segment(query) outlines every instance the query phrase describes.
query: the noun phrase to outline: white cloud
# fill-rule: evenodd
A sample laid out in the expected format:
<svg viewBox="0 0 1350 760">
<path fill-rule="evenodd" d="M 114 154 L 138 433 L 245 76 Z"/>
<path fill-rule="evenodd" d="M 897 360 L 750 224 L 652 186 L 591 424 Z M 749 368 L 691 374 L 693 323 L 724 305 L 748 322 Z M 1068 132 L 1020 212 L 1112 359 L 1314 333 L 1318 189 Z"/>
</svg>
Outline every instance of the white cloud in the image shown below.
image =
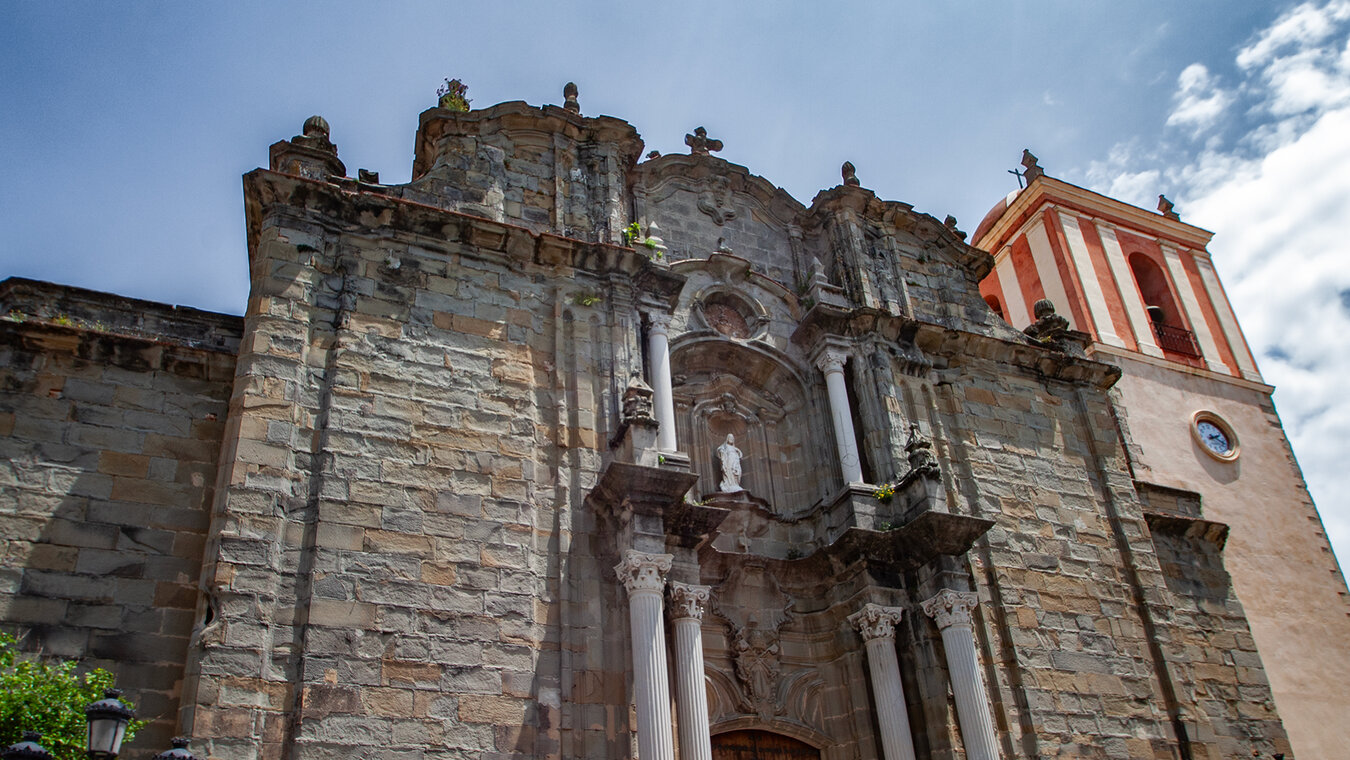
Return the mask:
<svg viewBox="0 0 1350 760">
<path fill-rule="evenodd" d="M 1178 89 L 1174 96 L 1175 106 L 1166 123 L 1170 126 L 1192 127 L 1194 137 L 1198 136 L 1216 124 L 1232 102 L 1232 95 L 1217 85 L 1218 81 L 1203 64 L 1195 63 L 1183 70 L 1178 77 Z"/>
<path fill-rule="evenodd" d="M 1235 60 L 1243 80 L 1224 90 L 1205 66 L 1193 64 L 1180 73 L 1175 107 L 1167 124 L 1193 128 L 1190 137 L 1199 136 L 1234 104 L 1237 117 L 1257 120 L 1245 135 L 1226 139 L 1220 130 L 1198 149 L 1182 144 L 1161 144 L 1142 151 L 1136 143 L 1115 146 L 1106 160 L 1088 166 L 1087 181 L 1122 199 L 1150 209 L 1158 191 L 1167 191 L 1185 220 L 1217 232 L 1210 249 L 1265 379 L 1277 387 L 1275 400 L 1339 559 L 1350 564 L 1350 468 L 1343 466 L 1350 434 L 1350 397 L 1343 391 L 1350 372 L 1350 295 L 1350 250 L 1344 226 L 1350 211 L 1350 0 L 1331 0 L 1322 4 L 1306 3 L 1290 10 L 1238 52 Z"/>
<path fill-rule="evenodd" d="M 1268 63 L 1279 50 L 1288 46 L 1307 47 L 1319 45 L 1336 31 L 1336 22 L 1350 18 L 1350 0 L 1334 0 L 1319 6 L 1311 2 L 1302 4 L 1286 13 L 1271 26 L 1256 35 L 1256 39 L 1240 51 L 1236 58 L 1237 64 L 1245 70 Z"/>
</svg>

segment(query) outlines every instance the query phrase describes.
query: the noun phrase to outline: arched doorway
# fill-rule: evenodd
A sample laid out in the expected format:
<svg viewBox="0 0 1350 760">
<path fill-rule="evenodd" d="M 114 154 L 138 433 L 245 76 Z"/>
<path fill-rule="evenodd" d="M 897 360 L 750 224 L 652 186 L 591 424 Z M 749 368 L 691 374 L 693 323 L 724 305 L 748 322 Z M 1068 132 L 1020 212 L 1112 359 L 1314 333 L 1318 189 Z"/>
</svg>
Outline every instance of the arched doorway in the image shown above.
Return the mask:
<svg viewBox="0 0 1350 760">
<path fill-rule="evenodd" d="M 806 743 L 785 735 L 761 730 L 737 730 L 711 736 L 713 760 L 820 760 L 820 750 Z"/>
</svg>

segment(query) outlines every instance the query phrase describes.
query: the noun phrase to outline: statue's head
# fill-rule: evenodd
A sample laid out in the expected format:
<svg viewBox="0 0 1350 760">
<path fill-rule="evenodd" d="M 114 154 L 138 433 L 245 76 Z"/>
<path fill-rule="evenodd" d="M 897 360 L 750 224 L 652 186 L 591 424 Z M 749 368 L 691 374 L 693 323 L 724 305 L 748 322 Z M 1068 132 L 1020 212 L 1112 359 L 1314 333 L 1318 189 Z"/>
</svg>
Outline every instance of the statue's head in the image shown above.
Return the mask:
<svg viewBox="0 0 1350 760">
<path fill-rule="evenodd" d="M 726 439 L 726 443 L 734 445 L 734 434 L 729 433 Z"/>
</svg>

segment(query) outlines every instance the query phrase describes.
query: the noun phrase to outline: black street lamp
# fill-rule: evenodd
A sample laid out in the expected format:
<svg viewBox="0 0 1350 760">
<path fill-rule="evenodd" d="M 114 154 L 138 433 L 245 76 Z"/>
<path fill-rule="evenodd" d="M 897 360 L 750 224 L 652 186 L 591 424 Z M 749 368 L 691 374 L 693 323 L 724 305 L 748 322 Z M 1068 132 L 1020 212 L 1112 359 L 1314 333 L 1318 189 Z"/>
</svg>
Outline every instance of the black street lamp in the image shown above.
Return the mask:
<svg viewBox="0 0 1350 760">
<path fill-rule="evenodd" d="M 188 738 L 176 737 L 172 741 L 172 748 L 155 756 L 154 760 L 198 760 L 187 748 L 189 742 Z"/>
<path fill-rule="evenodd" d="M 0 755 L 0 760 L 54 760 L 53 755 L 38 743 L 41 737 L 39 733 L 31 731 L 25 731 L 21 741 L 9 746 Z"/>
<path fill-rule="evenodd" d="M 121 692 L 116 689 L 107 689 L 105 693 L 105 698 L 88 705 L 85 709 L 87 724 L 87 756 L 95 760 L 110 760 L 118 755 L 129 723 L 135 713 L 119 699 Z"/>
</svg>

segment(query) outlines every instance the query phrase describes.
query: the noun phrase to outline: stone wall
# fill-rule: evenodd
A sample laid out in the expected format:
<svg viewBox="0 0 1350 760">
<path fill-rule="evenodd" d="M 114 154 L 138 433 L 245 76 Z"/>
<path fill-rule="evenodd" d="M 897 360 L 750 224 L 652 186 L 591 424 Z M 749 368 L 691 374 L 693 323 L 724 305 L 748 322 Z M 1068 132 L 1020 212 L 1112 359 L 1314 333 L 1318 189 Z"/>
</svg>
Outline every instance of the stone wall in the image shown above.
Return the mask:
<svg viewBox="0 0 1350 760">
<path fill-rule="evenodd" d="M 165 748 L 174 734 L 189 639 L 193 629 L 202 554 L 215 479 L 218 447 L 232 381 L 239 324 L 235 318 L 15 279 L 0 284 L 0 372 L 0 579 L 0 619 L 25 650 L 111 670 L 149 725 L 128 748 L 127 757 L 146 757 Z"/>
</svg>

